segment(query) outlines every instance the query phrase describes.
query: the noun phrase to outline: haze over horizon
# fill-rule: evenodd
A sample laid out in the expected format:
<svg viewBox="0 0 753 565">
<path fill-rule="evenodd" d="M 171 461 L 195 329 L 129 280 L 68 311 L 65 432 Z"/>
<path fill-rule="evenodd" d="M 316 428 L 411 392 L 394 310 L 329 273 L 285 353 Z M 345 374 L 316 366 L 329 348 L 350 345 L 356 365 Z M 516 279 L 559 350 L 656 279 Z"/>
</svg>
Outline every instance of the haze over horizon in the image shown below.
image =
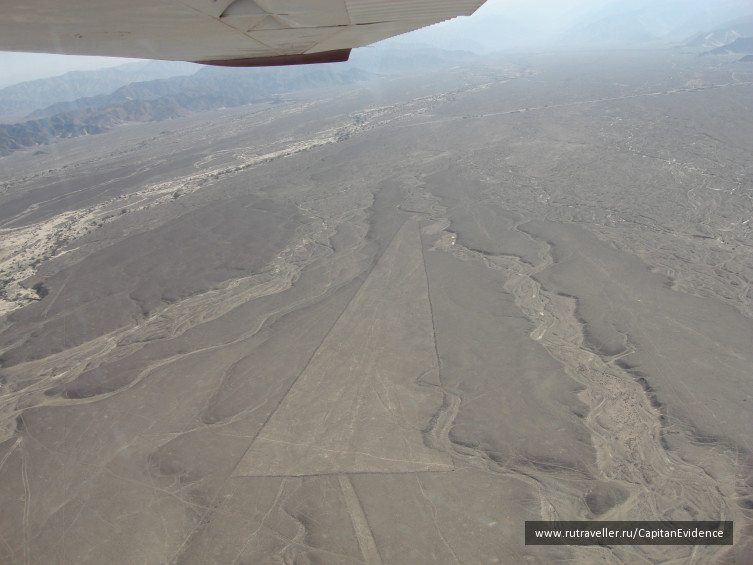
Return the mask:
<svg viewBox="0 0 753 565">
<path fill-rule="evenodd" d="M 488 0 L 473 16 L 448 21 L 381 42 L 379 46 L 422 44 L 445 49 L 459 49 L 482 53 L 504 50 L 579 47 L 586 45 L 613 47 L 688 39 L 693 33 L 711 30 L 727 23 L 749 18 L 753 26 L 753 4 L 743 0 L 672 0 L 628 2 L 621 0 L 574 0 L 566 3 L 553 0 L 536 0 L 529 2 L 518 0 Z M 27 81 L 61 75 L 74 70 L 94 70 L 121 65 L 138 59 L 30 53 L 0 52 L 0 88 Z"/>
</svg>

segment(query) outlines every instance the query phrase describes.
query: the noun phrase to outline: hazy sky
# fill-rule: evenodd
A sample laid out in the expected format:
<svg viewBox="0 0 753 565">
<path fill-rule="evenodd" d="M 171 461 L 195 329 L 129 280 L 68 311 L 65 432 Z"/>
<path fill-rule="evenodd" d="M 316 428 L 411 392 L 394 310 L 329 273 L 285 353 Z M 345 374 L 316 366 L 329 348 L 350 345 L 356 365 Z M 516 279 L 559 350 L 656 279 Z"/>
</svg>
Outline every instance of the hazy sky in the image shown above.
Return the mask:
<svg viewBox="0 0 753 565">
<path fill-rule="evenodd" d="M 73 70 L 90 70 L 119 65 L 136 59 L 129 59 L 105 57 L 95 57 L 60 55 L 53 55 L 33 53 L 22 53 L 0 52 L 0 88 L 24 81 L 60 75 Z"/>
</svg>

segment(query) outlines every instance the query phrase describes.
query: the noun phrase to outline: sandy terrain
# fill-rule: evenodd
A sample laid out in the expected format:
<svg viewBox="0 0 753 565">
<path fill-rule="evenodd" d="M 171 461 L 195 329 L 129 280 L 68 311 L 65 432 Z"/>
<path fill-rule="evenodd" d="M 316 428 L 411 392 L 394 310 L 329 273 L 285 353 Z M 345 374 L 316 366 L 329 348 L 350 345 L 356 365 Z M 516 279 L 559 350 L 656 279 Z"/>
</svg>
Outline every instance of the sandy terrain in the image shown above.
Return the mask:
<svg viewBox="0 0 753 565">
<path fill-rule="evenodd" d="M 752 70 L 682 55 L 633 53 L 611 56 L 529 56 L 407 79 L 380 80 L 354 90 L 295 96 L 278 104 L 244 107 L 66 141 L 0 159 L 0 271 L 3 287 L 0 332 L 0 563 L 302 563 L 351 564 L 521 563 L 746 563 L 753 559 L 753 381 L 753 315 Z M 523 521 L 543 519 L 658 520 L 734 520 L 734 546 L 525 546 Z"/>
</svg>

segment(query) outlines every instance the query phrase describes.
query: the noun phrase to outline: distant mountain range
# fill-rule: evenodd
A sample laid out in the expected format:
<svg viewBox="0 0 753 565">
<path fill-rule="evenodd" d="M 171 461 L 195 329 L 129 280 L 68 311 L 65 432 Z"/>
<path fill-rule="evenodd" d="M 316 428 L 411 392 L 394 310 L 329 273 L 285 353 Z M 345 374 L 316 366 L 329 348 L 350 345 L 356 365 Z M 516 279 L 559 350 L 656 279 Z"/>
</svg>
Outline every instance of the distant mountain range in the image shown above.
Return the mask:
<svg viewBox="0 0 753 565">
<path fill-rule="evenodd" d="M 179 117 L 192 113 L 270 100 L 281 94 L 322 87 L 350 84 L 370 78 L 375 75 L 354 68 L 290 67 L 254 69 L 233 69 L 206 67 L 190 76 L 156 80 L 131 84 L 120 88 L 109 94 L 80 99 L 72 102 L 59 102 L 42 110 L 35 111 L 21 124 L 0 124 L 0 155 L 6 155 L 19 149 L 47 143 L 57 138 L 66 138 L 100 133 L 123 123 L 156 121 Z"/>
<path fill-rule="evenodd" d="M 349 85 L 385 74 L 417 72 L 464 63 L 476 57 L 470 53 L 418 47 L 410 50 L 360 49 L 348 63 L 324 65 L 242 69 L 198 66 L 184 67 L 194 74 L 144 81 L 134 81 L 95 95 L 69 100 L 68 91 L 86 92 L 101 89 L 134 71 L 144 71 L 129 64 L 101 71 L 103 78 L 95 71 L 78 72 L 45 80 L 37 80 L 0 90 L 0 106 L 5 99 L 3 94 L 10 90 L 14 97 L 20 92 L 26 91 L 30 100 L 27 105 L 31 111 L 15 124 L 0 124 L 0 155 L 7 155 L 14 151 L 48 143 L 56 139 L 96 134 L 128 122 L 147 122 L 175 118 L 198 112 L 273 100 L 282 95 L 317 88 Z M 73 75 L 72 87 L 63 89 L 65 96 L 55 99 L 54 93 L 69 75 Z M 87 87 L 82 84 L 87 81 L 93 83 Z M 38 105 L 43 100 L 49 104 Z"/>
<path fill-rule="evenodd" d="M 692 48 L 703 48 L 708 49 L 700 54 L 704 56 L 725 55 L 737 55 L 742 54 L 747 55 L 739 60 L 747 63 L 750 59 L 746 56 L 753 53 L 753 18 L 736 21 L 731 24 L 722 26 L 709 33 L 698 34 L 687 41 L 685 45 Z"/>
<path fill-rule="evenodd" d="M 681 1 L 663 0 L 611 0 L 582 15 L 558 39 L 560 44 L 625 47 L 665 45 L 682 45 L 689 39 L 709 30 L 738 23 L 743 24 L 753 17 L 753 6 L 750 2 L 738 0 L 685 0 Z"/>
<path fill-rule="evenodd" d="M 92 71 L 74 71 L 55 77 L 24 82 L 0 89 L 0 122 L 17 121 L 35 109 L 43 108 L 58 102 L 73 101 L 81 98 L 111 93 L 120 87 L 136 82 L 147 81 L 195 73 L 201 66 L 193 63 L 166 61 L 146 61 L 121 65 L 116 67 Z"/>
<path fill-rule="evenodd" d="M 173 108 L 171 114 L 157 119 L 165 119 L 182 114 L 180 110 L 197 111 L 223 106 L 230 107 L 267 99 L 272 95 L 340 84 L 348 84 L 367 78 L 366 74 L 353 69 L 339 68 L 293 67 L 250 69 L 232 69 L 217 67 L 205 67 L 191 76 L 130 83 L 109 94 L 77 99 L 71 102 L 59 102 L 45 108 L 36 110 L 25 116 L 24 120 L 37 120 L 63 115 L 74 115 L 79 117 L 110 114 L 115 107 L 129 115 L 140 116 L 139 108 L 156 107 Z M 141 117 L 130 121 L 147 121 Z"/>
<path fill-rule="evenodd" d="M 691 38 L 708 34 L 710 30 L 741 24 L 738 34 L 713 46 L 697 45 L 703 48 L 714 48 L 728 43 L 741 36 L 751 36 L 753 33 L 744 33 L 744 24 L 753 18 L 753 2 L 748 0 L 597 0 L 530 0 L 483 5 L 474 16 L 440 24 L 388 40 L 391 45 L 420 42 L 445 49 L 464 49 L 479 53 L 506 51 L 627 48 L 682 45 Z"/>
<path fill-rule="evenodd" d="M 753 37 L 741 37 L 729 44 L 718 47 L 709 52 L 709 54 L 749 54 L 753 53 Z"/>
<path fill-rule="evenodd" d="M 723 47 L 732 43 L 739 38 L 744 37 L 753 37 L 753 18 L 744 18 L 730 23 L 729 22 L 710 31 L 695 34 L 688 40 L 684 43 L 687 47 L 700 48 L 709 50 Z"/>
</svg>

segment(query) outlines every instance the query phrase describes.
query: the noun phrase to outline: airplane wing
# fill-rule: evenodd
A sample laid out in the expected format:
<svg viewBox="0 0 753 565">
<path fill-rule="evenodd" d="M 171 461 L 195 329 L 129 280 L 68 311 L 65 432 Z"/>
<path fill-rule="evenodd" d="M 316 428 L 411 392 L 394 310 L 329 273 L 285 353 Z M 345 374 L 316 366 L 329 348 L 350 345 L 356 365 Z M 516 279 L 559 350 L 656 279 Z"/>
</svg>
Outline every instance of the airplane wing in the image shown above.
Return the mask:
<svg viewBox="0 0 753 565">
<path fill-rule="evenodd" d="M 260 66 L 345 61 L 352 49 L 462 15 L 471 15 L 486 0 L 104 0 L 0 0 L 0 50 L 191 61 L 209 64 L 236 66 Z"/>
</svg>

